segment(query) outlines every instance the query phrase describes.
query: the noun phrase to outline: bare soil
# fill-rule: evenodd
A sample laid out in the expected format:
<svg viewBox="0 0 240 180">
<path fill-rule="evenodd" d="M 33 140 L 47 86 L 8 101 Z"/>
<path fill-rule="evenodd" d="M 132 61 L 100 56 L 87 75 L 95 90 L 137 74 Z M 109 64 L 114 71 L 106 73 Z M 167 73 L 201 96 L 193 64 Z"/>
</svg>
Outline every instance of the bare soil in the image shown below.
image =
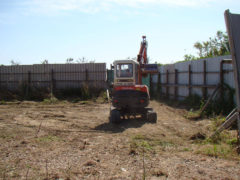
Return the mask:
<svg viewBox="0 0 240 180">
<path fill-rule="evenodd" d="M 204 138 L 203 134 L 209 137 L 211 130 L 212 120 L 206 119 L 199 121 L 192 121 L 183 117 L 187 110 L 181 109 L 177 109 L 152 100 L 151 105 L 158 114 L 158 120 L 156 124 L 149 123 L 145 119 L 129 117 L 131 118 L 117 125 L 108 124 L 108 117 L 110 108 L 109 104 L 92 102 L 78 103 L 61 102 L 54 104 L 45 104 L 41 102 L 25 102 L 7 103 L 0 106 L 0 178 L 5 179 L 113 179 L 171 179 L 240 179 L 240 158 L 236 154 L 232 156 L 227 152 L 220 157 L 211 153 L 218 150 L 210 144 L 199 143 L 195 140 Z M 231 131 L 230 134 L 235 135 L 235 131 Z"/>
</svg>

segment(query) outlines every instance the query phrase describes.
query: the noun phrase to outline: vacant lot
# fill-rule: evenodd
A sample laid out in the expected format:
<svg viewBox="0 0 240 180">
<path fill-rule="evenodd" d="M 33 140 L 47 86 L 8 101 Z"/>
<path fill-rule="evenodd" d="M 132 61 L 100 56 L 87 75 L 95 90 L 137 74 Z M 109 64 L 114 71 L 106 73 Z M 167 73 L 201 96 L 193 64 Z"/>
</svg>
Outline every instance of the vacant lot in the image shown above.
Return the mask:
<svg viewBox="0 0 240 180">
<path fill-rule="evenodd" d="M 162 103 L 152 101 L 151 105 L 157 112 L 158 116 L 158 120 L 157 124 L 151 124 L 142 119 L 136 119 L 132 118 L 117 125 L 108 124 L 109 104 L 92 102 L 81 102 L 77 103 L 61 102 L 53 104 L 38 102 L 26 102 L 6 103 L 0 106 L 0 178 L 7 179 L 142 179 L 144 178 L 149 179 L 240 179 L 240 164 L 239 157 L 233 150 L 231 143 L 231 138 L 236 136 L 235 131 L 229 131 L 225 133 L 230 143 L 213 144 L 204 140 L 198 140 L 202 138 L 201 134 L 209 135 L 212 131 L 213 121 L 207 119 L 199 121 L 195 121 L 184 118 L 185 110 L 172 108 Z"/>
</svg>

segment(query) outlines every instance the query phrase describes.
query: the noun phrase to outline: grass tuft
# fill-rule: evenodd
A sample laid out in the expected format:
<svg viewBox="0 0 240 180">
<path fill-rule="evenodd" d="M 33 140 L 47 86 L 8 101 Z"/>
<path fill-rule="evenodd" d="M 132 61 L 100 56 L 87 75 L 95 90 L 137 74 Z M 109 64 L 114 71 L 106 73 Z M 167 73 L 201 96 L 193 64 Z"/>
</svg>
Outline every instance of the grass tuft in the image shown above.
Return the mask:
<svg viewBox="0 0 240 180">
<path fill-rule="evenodd" d="M 48 135 L 46 136 L 39 137 L 35 140 L 37 140 L 37 142 L 47 143 L 55 141 L 60 141 L 61 139 L 59 137 L 55 136 Z"/>
<path fill-rule="evenodd" d="M 44 104 L 55 104 L 59 102 L 59 101 L 56 97 L 55 98 L 52 94 L 50 98 L 45 98 L 43 101 Z"/>
<path fill-rule="evenodd" d="M 0 105 L 5 105 L 6 103 L 6 101 L 5 100 L 1 100 L 0 103 Z"/>
<path fill-rule="evenodd" d="M 187 112 L 184 116 L 186 118 L 192 120 L 198 120 L 201 116 L 201 114 L 199 110 L 195 111 L 194 112 L 192 108 L 191 110 Z"/>
<path fill-rule="evenodd" d="M 138 154 L 140 150 L 141 152 L 143 148 L 145 152 L 154 152 L 157 147 L 161 147 L 159 148 L 164 151 L 167 149 L 177 147 L 175 146 L 177 145 L 170 141 L 163 141 L 159 139 L 154 138 L 150 138 L 144 135 L 139 134 L 132 137 L 130 143 L 130 150 L 129 154 Z"/>
<path fill-rule="evenodd" d="M 232 156 L 234 153 L 233 149 L 229 146 L 225 144 L 208 144 L 200 148 L 197 152 L 197 153 L 206 155 L 211 157 L 220 158 L 218 157 L 223 158 L 229 158 L 234 156 Z"/>
</svg>

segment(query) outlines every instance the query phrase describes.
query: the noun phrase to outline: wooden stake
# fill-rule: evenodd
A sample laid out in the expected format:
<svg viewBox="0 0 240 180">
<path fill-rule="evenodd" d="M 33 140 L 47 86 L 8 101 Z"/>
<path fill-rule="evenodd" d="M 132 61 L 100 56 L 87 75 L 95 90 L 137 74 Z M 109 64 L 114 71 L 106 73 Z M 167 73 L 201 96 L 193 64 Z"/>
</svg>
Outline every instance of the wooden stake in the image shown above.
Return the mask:
<svg viewBox="0 0 240 180">
<path fill-rule="evenodd" d="M 208 99 L 206 103 L 203 107 L 200 112 L 201 115 L 203 112 L 206 108 L 210 102 L 214 97 L 221 86 L 222 85 L 218 85 L 215 89 L 211 95 Z"/>
</svg>

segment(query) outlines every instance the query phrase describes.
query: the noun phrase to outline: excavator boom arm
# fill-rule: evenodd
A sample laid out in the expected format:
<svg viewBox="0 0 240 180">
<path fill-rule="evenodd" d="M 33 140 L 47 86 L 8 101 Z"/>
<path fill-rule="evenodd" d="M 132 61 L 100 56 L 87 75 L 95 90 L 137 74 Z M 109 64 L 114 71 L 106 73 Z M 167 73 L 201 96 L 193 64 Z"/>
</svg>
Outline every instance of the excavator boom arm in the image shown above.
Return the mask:
<svg viewBox="0 0 240 180">
<path fill-rule="evenodd" d="M 138 55 L 137 60 L 138 61 L 140 65 L 145 64 L 149 63 L 148 62 L 147 55 L 147 45 L 146 36 L 142 36 L 143 39 L 141 43 L 140 50 Z"/>
</svg>

